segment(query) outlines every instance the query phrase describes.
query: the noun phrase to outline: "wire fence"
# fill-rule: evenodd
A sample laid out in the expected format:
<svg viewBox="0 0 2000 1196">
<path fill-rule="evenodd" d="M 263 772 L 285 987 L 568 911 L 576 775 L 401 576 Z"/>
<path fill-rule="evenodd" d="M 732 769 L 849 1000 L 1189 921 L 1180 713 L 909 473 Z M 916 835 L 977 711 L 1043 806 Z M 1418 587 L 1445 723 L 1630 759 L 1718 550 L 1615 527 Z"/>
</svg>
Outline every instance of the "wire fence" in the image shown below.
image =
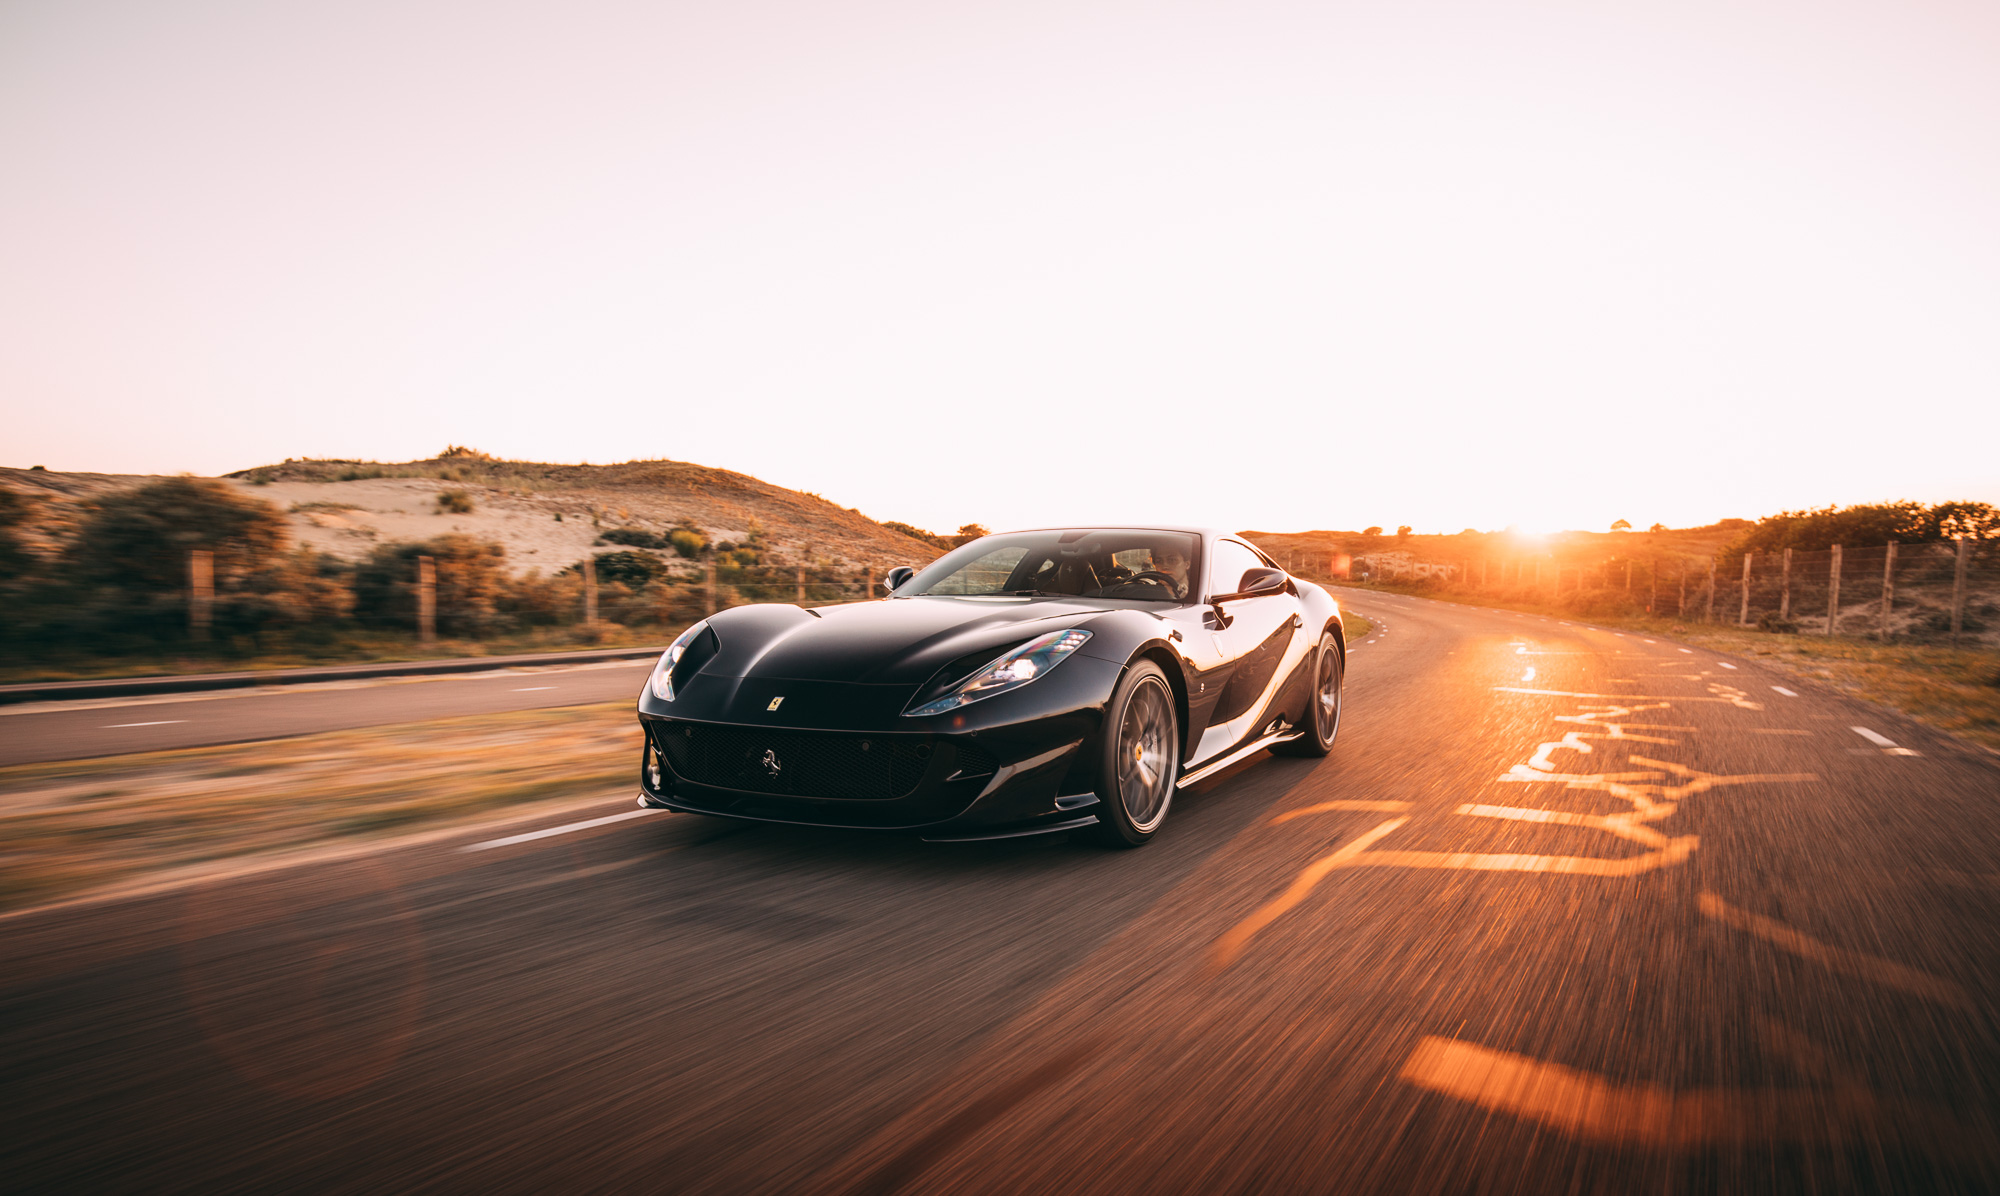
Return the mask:
<svg viewBox="0 0 2000 1196">
<path fill-rule="evenodd" d="M 1669 554 L 1580 558 L 1572 556 L 1502 556 L 1420 561 L 1400 552 L 1354 557 L 1335 553 L 1296 551 L 1282 559 L 1301 576 L 1338 581 L 1386 582 L 1406 587 L 1468 592 L 1557 606 L 1582 614 L 1643 613 L 1689 621 L 1831 635 L 1872 636 L 1883 639 L 1975 640 L 2000 628 L 2000 541 L 1961 539 L 1942 542 L 1835 547 L 1828 549 L 1704 557 Z"/>
</svg>

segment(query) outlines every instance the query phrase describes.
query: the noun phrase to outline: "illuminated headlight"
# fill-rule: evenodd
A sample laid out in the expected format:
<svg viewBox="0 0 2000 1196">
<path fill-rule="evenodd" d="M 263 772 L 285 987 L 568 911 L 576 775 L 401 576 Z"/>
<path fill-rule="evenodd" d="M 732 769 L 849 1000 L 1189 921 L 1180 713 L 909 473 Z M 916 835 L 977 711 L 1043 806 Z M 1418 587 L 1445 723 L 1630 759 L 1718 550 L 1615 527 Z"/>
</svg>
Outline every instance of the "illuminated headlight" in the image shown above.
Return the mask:
<svg viewBox="0 0 2000 1196">
<path fill-rule="evenodd" d="M 943 696 L 904 712 L 905 716 L 922 716 L 939 714 L 1027 684 L 1045 674 L 1086 642 L 1092 634 L 1087 631 L 1070 629 L 1046 634 L 1014 649 L 978 670 Z"/>
<path fill-rule="evenodd" d="M 650 686 L 655 696 L 664 701 L 671 701 L 675 698 L 672 671 L 707 626 L 707 621 L 703 620 L 690 627 L 677 638 L 662 655 L 651 675 Z"/>
</svg>

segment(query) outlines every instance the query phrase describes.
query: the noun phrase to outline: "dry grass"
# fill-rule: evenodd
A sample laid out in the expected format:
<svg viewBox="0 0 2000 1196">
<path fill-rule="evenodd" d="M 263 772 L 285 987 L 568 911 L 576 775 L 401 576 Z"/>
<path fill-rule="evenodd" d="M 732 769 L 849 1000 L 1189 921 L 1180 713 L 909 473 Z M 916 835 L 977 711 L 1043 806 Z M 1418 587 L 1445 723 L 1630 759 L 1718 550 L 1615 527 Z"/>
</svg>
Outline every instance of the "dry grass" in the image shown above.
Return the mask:
<svg viewBox="0 0 2000 1196">
<path fill-rule="evenodd" d="M 2000 656 L 1992 652 L 1934 646 L 1887 644 L 1856 639 L 1774 634 L 1697 626 L 1681 629 L 1668 624 L 1661 633 L 1685 642 L 1749 657 L 1808 679 L 1827 683 L 1854 695 L 1901 711 L 1919 721 L 2000 752 Z"/>
<path fill-rule="evenodd" d="M 509 805 L 609 790 L 636 780 L 638 732 L 628 701 L 470 717 L 253 743 L 0 768 L 0 908 L 37 903 L 166 869 L 469 818 Z"/>
</svg>

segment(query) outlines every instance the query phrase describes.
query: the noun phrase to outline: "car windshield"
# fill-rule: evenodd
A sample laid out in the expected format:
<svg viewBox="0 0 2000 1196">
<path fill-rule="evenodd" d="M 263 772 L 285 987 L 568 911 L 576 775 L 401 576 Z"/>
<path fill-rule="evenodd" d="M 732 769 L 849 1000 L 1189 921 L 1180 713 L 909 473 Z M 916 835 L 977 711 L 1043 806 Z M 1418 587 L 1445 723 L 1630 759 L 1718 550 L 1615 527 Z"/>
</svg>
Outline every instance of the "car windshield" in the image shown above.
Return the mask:
<svg viewBox="0 0 2000 1196">
<path fill-rule="evenodd" d="M 984 595 L 1069 596 L 1172 602 L 1185 602 L 1198 538 L 1188 533 L 1140 530 L 1068 529 L 994 535 L 966 544 L 936 561 L 898 589 L 898 595 L 980 596 Z"/>
</svg>

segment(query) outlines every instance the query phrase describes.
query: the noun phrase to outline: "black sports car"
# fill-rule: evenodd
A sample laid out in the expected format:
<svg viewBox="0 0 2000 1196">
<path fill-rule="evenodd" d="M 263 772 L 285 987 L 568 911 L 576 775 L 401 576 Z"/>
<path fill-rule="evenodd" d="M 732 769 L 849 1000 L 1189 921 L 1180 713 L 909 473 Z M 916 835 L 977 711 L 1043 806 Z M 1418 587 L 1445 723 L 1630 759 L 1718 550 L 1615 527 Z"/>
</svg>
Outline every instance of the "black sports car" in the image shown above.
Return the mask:
<svg viewBox="0 0 2000 1196">
<path fill-rule="evenodd" d="M 638 702 L 645 737 L 641 806 L 756 820 L 919 832 L 931 839 L 984 839 L 1089 828 L 1110 845 L 1137 846 L 1162 826 L 1175 791 L 1259 750 L 1318 757 L 1330 751 L 1339 723 L 1345 650 L 1339 607 L 1323 588 L 1292 577 L 1241 538 L 1199 529 L 1094 527 L 1032 530 L 991 535 L 963 545 L 924 568 L 891 570 L 888 598 L 812 609 L 776 604 L 730 608 L 686 630 L 662 656 Z"/>
</svg>

